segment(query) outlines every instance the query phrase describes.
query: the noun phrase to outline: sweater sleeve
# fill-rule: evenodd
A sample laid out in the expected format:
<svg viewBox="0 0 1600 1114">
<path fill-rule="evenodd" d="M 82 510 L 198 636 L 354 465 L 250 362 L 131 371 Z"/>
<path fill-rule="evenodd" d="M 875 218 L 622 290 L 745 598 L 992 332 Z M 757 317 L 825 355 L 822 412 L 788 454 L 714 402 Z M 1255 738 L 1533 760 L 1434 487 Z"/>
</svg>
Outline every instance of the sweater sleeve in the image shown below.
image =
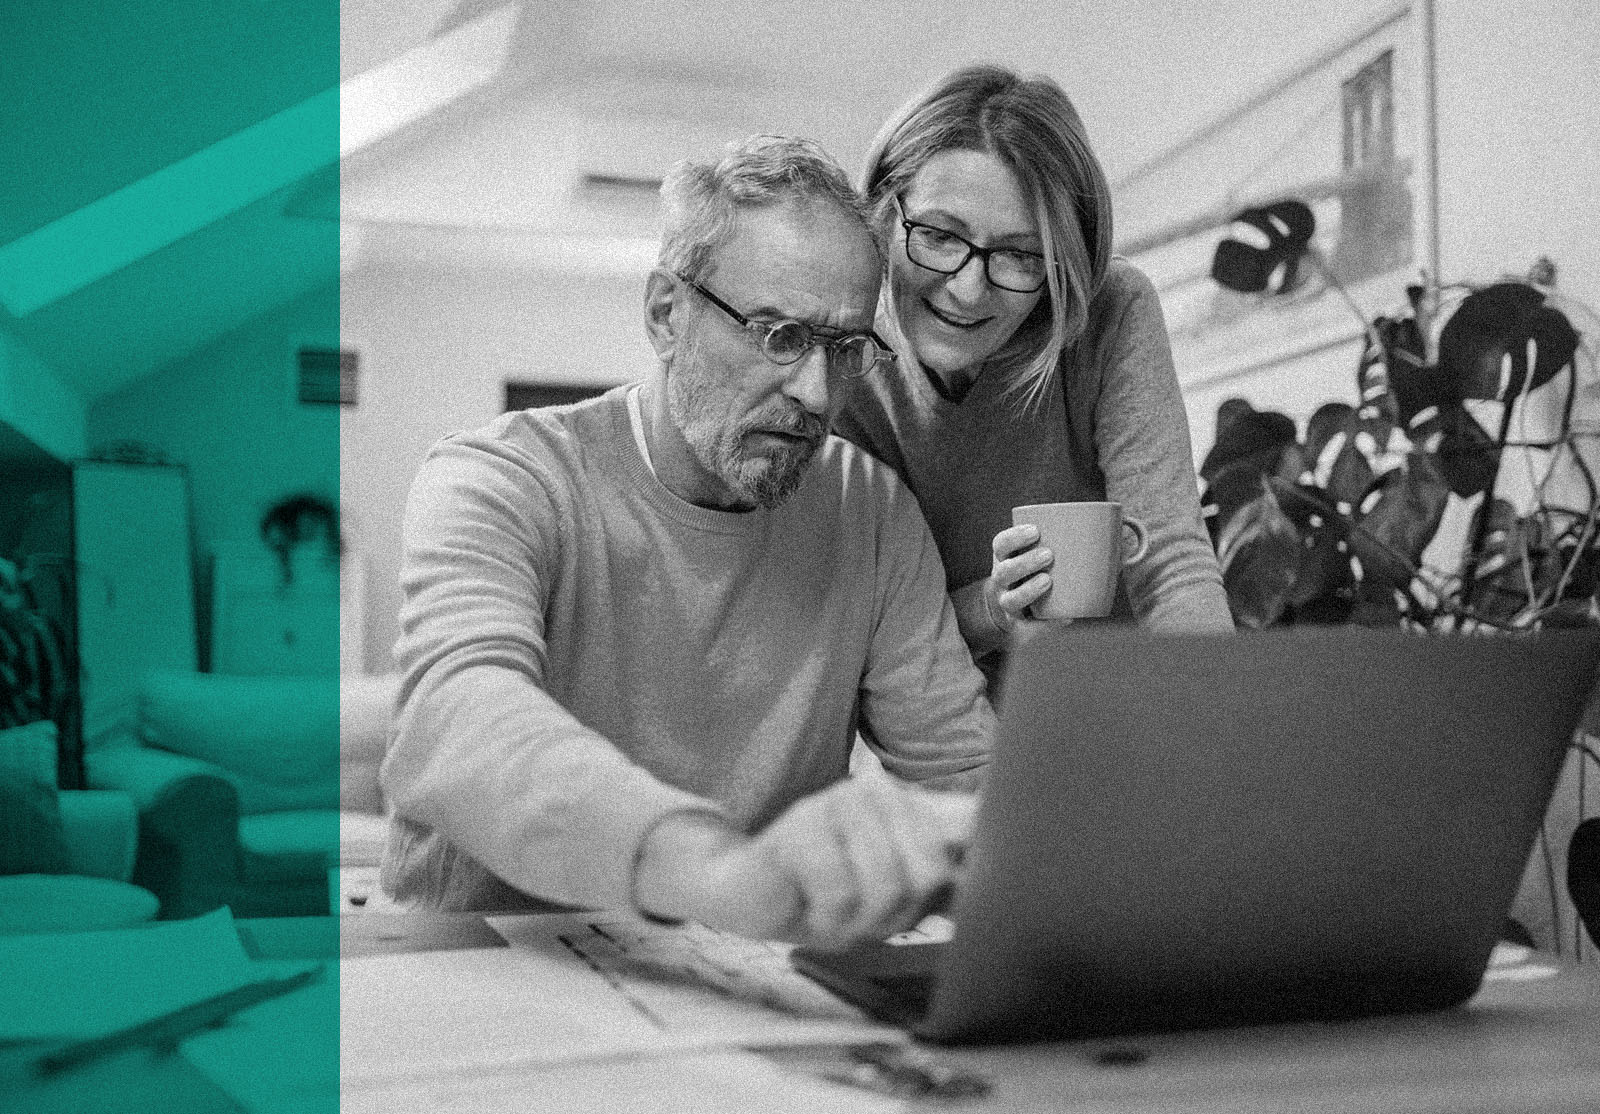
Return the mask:
<svg viewBox="0 0 1600 1114">
<path fill-rule="evenodd" d="M 976 788 L 981 784 L 996 732 L 996 719 L 985 695 L 985 682 L 959 632 L 945 584 L 945 573 L 931 534 L 911 492 L 886 468 L 882 478 L 889 491 L 880 528 L 875 621 L 861 688 L 861 733 L 891 774 L 935 788 Z"/>
<path fill-rule="evenodd" d="M 1126 513 L 1142 521 L 1150 532 L 1148 553 L 1125 569 L 1125 581 L 1135 613 L 1145 627 L 1164 632 L 1206 632 L 1234 630 L 1215 554 L 1202 520 L 1188 425 L 1160 303 L 1150 280 L 1131 265 L 1118 261 L 1107 280 L 1116 296 L 1108 301 L 1105 321 L 1090 325 L 1099 328 L 1100 389 L 1096 411 L 1096 446 L 1109 500 L 1122 503 Z"/>
<path fill-rule="evenodd" d="M 383 785 L 401 825 L 424 831 L 424 850 L 410 868 L 423 882 L 410 887 L 425 904 L 452 906 L 451 894 L 482 893 L 486 879 L 450 878 L 452 872 L 488 871 L 522 892 L 577 905 L 629 908 L 634 857 L 645 832 L 668 812 L 714 807 L 651 776 L 563 708 L 546 690 L 545 600 L 561 565 L 561 548 L 576 526 L 552 474 L 504 445 L 450 440 L 435 448 L 414 481 L 403 524 L 401 635 L 396 653 L 403 675 L 396 737 L 382 769 Z"/>
</svg>

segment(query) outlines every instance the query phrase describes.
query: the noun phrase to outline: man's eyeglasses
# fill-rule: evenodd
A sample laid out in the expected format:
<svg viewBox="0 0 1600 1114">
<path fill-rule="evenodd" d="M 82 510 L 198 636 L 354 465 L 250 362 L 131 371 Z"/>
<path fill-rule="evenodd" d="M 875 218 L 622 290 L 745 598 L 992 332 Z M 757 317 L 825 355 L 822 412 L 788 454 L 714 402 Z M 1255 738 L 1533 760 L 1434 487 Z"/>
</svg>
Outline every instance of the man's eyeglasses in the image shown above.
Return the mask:
<svg viewBox="0 0 1600 1114">
<path fill-rule="evenodd" d="M 751 320 L 705 288 L 682 273 L 676 273 L 676 277 L 734 320 L 756 339 L 766 357 L 773 363 L 783 366 L 797 363 L 813 346 L 826 349 L 829 370 L 845 378 L 861 378 L 875 370 L 892 365 L 896 358 L 890 347 L 873 333 L 856 333 L 833 336 L 823 334 L 818 328 L 793 319 L 764 322 Z"/>
<path fill-rule="evenodd" d="M 904 231 L 907 256 L 917 266 L 943 274 L 957 274 L 975 255 L 981 260 L 987 281 L 998 289 L 1031 294 L 1046 285 L 1048 262 L 1042 254 L 1009 248 L 983 248 L 948 230 L 906 218 L 900 199 L 896 195 L 894 202 Z"/>
</svg>

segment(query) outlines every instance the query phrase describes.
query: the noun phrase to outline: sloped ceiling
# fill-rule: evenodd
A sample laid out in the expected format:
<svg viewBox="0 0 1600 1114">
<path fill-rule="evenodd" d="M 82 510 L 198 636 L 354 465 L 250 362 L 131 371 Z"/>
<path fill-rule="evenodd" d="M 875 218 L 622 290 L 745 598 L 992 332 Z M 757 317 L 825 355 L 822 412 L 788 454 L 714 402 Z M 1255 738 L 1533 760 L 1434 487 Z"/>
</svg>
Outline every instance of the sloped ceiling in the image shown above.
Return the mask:
<svg viewBox="0 0 1600 1114">
<path fill-rule="evenodd" d="M 70 0 L 56 5 L 6 5 L 0 17 L 0 101 L 13 109 L 0 115 L 0 245 L 7 245 L 329 88 L 338 83 L 338 12 L 335 3 L 275 4 L 205 0 Z M 273 303 L 337 267 L 337 231 L 286 226 L 268 199 L 21 317 L 0 309 L 0 324 L 90 401 L 242 321 L 255 307 Z"/>
<path fill-rule="evenodd" d="M 532 266 L 568 266 L 574 258 L 638 265 L 628 246 L 653 236 L 654 206 L 636 191 L 583 189 L 584 174 L 651 177 L 675 159 L 756 130 L 812 134 L 853 170 L 879 121 L 913 91 L 958 63 L 985 57 L 1054 74 L 1072 92 L 1114 177 L 1314 46 L 1299 39 L 1316 0 L 1289 0 L 1266 11 L 1249 0 L 1119 6 L 1037 0 L 882 0 L 855 6 L 828 0 L 510 0 L 515 20 L 508 51 L 491 82 L 432 100 L 414 121 L 326 165 L 77 289 L 15 314 L 0 306 L 0 329 L 26 345 L 90 403 L 338 273 L 342 216 L 348 259 L 445 254 Z M 502 0 L 65 0 L 0 7 L 0 262 L 8 246 L 345 83 L 393 67 L 506 6 Z M 424 64 L 410 72 L 423 84 L 433 79 Z M 1388 0 L 1362 0 L 1363 12 Z"/>
</svg>

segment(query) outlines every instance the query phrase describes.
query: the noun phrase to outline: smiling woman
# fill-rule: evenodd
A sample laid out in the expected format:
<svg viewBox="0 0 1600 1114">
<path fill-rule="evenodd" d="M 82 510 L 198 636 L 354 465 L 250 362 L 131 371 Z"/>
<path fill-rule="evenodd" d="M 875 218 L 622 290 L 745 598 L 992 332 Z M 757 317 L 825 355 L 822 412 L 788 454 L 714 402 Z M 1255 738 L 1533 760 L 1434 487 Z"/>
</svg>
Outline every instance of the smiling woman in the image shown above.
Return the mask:
<svg viewBox="0 0 1600 1114">
<path fill-rule="evenodd" d="M 956 70 L 888 121 L 869 150 L 863 185 L 889 252 L 888 279 L 879 309 L 879 330 L 897 350 L 898 364 L 864 381 L 848 398 L 834 428 L 896 468 L 917 496 L 940 548 L 959 625 L 976 659 L 989 668 L 1050 587 L 1054 554 L 1038 545 L 1035 528 L 1009 526 L 1012 506 L 1057 501 L 1116 501 L 1149 528 L 1149 550 L 1124 568 L 1118 613 L 1161 630 L 1232 630 L 1214 553 L 1202 526 L 1187 425 L 1159 304 L 1150 282 L 1126 261 L 1111 257 L 1111 193 L 1072 104 L 1056 83 L 990 65 Z"/>
</svg>

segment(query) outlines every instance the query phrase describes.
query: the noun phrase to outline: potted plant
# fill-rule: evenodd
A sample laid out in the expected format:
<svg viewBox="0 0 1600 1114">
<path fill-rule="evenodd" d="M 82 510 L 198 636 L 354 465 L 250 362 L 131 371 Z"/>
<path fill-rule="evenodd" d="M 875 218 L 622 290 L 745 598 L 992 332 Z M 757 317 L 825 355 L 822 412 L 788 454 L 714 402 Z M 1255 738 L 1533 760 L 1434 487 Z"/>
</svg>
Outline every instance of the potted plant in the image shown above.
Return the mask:
<svg viewBox="0 0 1600 1114">
<path fill-rule="evenodd" d="M 1237 624 L 1249 630 L 1290 623 L 1351 623 L 1436 630 L 1520 629 L 1600 623 L 1600 492 L 1592 459 L 1600 445 L 1600 396 L 1595 396 L 1595 352 L 1571 320 L 1592 324 L 1593 313 L 1556 293 L 1548 263 L 1528 278 L 1447 289 L 1432 307 L 1423 285 L 1410 287 L 1405 311 L 1367 320 L 1310 244 L 1314 223 L 1309 207 L 1293 201 L 1245 211 L 1236 219 L 1264 235 L 1265 246 L 1228 238 L 1217 248 L 1212 277 L 1235 291 L 1282 292 L 1301 282 L 1300 263 L 1309 263 L 1362 320 L 1367 342 L 1356 369 L 1354 403 L 1332 401 L 1315 410 L 1302 433 L 1291 418 L 1233 398 L 1219 407 L 1216 442 L 1202 463 L 1203 502 Z M 1441 526 L 1449 517 L 1458 527 L 1441 553 Z"/>
</svg>

